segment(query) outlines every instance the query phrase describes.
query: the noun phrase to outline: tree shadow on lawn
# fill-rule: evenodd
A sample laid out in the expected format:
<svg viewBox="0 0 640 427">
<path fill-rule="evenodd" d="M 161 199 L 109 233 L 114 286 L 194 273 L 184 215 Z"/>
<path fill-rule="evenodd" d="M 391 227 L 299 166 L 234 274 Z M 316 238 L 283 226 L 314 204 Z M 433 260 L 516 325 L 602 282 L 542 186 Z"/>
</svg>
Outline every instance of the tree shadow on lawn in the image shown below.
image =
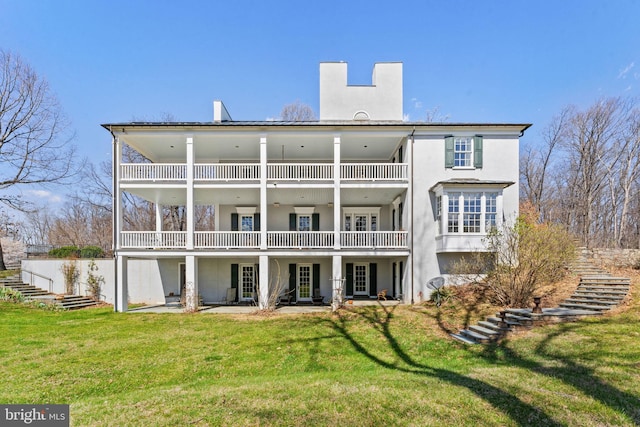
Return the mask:
<svg viewBox="0 0 640 427">
<path fill-rule="evenodd" d="M 374 329 L 378 331 L 384 338 L 393 352 L 407 367 L 388 362 L 375 355 L 361 343 L 348 330 L 348 320 L 346 316 L 340 315 L 328 320 L 335 331 L 352 345 L 354 349 L 375 363 L 386 368 L 408 373 L 438 378 L 453 385 L 466 388 L 473 393 L 507 415 L 518 424 L 524 426 L 532 425 L 561 426 L 562 424 L 554 420 L 541 409 L 527 403 L 515 396 L 481 380 L 462 375 L 453 371 L 429 366 L 416 361 L 402 349 L 397 340 L 390 331 L 391 320 L 396 306 L 389 307 L 380 305 L 382 311 L 375 307 L 353 311 L 358 315 L 366 319 Z"/>
<path fill-rule="evenodd" d="M 562 366 L 549 367 L 526 357 L 507 346 L 509 340 L 504 340 L 499 343 L 491 343 L 484 346 L 484 351 L 479 355 L 484 359 L 496 363 L 505 363 L 532 371 L 555 379 L 559 379 L 626 417 L 636 425 L 640 425 L 640 398 L 616 388 L 597 377 L 593 369 L 578 363 L 571 357 L 552 352 L 549 347 L 553 340 L 571 332 L 576 332 L 588 325 L 583 323 L 563 323 L 553 332 L 548 334 L 536 347 L 534 353 L 541 357 L 559 364 Z M 454 332 L 447 328 L 441 317 L 441 313 L 439 309 L 434 316 L 429 316 L 435 319 L 441 329 L 448 334 Z M 468 322 L 468 315 L 464 321 Z M 468 311 L 470 307 L 465 307 Z"/>
</svg>

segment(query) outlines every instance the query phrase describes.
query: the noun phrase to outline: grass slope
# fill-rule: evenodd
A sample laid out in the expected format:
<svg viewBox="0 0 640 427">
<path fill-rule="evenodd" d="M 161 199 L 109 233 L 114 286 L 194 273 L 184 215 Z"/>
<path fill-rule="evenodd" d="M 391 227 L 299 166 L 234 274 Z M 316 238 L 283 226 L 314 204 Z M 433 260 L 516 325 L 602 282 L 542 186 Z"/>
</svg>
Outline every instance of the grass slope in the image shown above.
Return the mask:
<svg viewBox="0 0 640 427">
<path fill-rule="evenodd" d="M 539 328 L 493 346 L 463 346 L 445 337 L 447 325 L 465 321 L 471 308 L 455 301 L 439 312 L 433 307 L 365 307 L 342 312 L 338 315 L 249 316 L 150 314 L 119 314 L 105 308 L 66 312 L 51 312 L 0 302 L 0 359 L 2 363 L 0 403 L 70 403 L 72 425 L 301 425 L 338 425 L 361 426 L 384 425 L 497 425 L 564 425 L 587 426 L 640 424 L 640 302 L 637 297 L 614 315 Z"/>
</svg>

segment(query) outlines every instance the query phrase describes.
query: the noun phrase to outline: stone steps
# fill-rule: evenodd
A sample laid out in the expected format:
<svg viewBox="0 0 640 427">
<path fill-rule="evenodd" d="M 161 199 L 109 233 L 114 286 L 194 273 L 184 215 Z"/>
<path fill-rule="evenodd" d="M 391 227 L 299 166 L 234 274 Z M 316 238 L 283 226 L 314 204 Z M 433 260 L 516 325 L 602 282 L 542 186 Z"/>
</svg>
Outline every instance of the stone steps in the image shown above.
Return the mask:
<svg viewBox="0 0 640 427">
<path fill-rule="evenodd" d="M 509 333 L 514 331 L 533 328 L 537 322 L 558 321 L 573 321 L 581 317 L 599 315 L 619 305 L 625 299 L 629 292 L 631 284 L 629 278 L 619 277 L 614 277 L 606 271 L 594 265 L 584 256 L 587 252 L 583 251 L 579 253 L 579 258 L 570 265 L 570 269 L 580 277 L 580 281 L 574 293 L 555 308 L 543 308 L 541 313 L 533 313 L 531 309 L 508 309 L 498 314 L 498 317 L 489 317 L 485 320 L 469 326 L 456 334 L 449 335 L 456 340 L 468 344 L 484 344 L 498 341 Z"/>
<path fill-rule="evenodd" d="M 18 276 L 11 276 L 0 280 L 0 286 L 6 287 L 20 292 L 26 300 L 35 300 L 57 305 L 62 308 L 70 310 L 94 306 L 99 303 L 90 297 L 75 295 L 56 295 L 40 288 L 23 283 Z"/>
</svg>

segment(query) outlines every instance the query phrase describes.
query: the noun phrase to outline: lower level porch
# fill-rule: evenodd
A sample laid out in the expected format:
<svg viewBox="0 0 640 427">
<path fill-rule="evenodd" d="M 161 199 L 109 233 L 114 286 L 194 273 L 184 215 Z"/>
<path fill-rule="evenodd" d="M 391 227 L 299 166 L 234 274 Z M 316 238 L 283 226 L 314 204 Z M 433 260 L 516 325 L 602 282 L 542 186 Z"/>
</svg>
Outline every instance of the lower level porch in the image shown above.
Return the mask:
<svg viewBox="0 0 640 427">
<path fill-rule="evenodd" d="M 329 306 L 336 296 L 347 303 L 358 304 L 368 302 L 403 300 L 404 290 L 406 257 L 371 257 L 367 258 L 335 256 L 310 256 L 270 257 L 265 255 L 240 257 L 203 257 L 191 256 L 150 259 L 129 258 L 121 256 L 117 258 L 116 299 L 116 311 L 127 311 L 129 302 L 137 302 L 152 306 L 185 306 L 188 311 L 197 311 L 202 307 L 229 306 L 263 308 L 271 306 Z"/>
</svg>

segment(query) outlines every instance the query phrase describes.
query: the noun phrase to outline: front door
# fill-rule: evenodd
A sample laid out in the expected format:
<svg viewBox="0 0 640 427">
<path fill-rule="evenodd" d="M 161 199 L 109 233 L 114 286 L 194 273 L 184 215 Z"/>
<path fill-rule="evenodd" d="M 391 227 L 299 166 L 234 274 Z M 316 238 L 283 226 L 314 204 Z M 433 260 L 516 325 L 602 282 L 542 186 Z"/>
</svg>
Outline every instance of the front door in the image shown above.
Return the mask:
<svg viewBox="0 0 640 427">
<path fill-rule="evenodd" d="M 355 263 L 354 266 L 354 295 L 369 295 L 369 271 L 367 263 Z"/>
</svg>

